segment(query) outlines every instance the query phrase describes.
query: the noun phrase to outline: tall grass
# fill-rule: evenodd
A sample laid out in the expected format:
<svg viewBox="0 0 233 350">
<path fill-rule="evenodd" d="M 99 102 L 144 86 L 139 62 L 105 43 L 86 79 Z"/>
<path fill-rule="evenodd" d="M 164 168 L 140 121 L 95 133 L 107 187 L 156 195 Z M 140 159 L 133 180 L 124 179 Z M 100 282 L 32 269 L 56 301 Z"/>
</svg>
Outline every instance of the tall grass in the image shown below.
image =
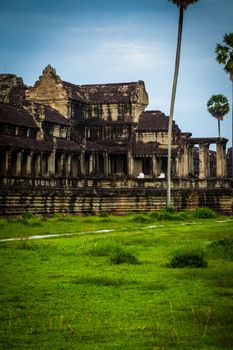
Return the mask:
<svg viewBox="0 0 233 350">
<path fill-rule="evenodd" d="M 97 257 L 101 257 L 105 256 L 110 258 L 109 259 L 110 263 L 115 264 L 120 264 L 124 263 L 131 264 L 136 264 L 139 262 L 135 251 L 129 246 L 125 246 L 119 241 L 113 240 L 109 240 L 105 239 L 107 240 L 100 240 L 92 242 L 86 247 L 84 249 L 85 254 L 86 254 Z"/>
</svg>

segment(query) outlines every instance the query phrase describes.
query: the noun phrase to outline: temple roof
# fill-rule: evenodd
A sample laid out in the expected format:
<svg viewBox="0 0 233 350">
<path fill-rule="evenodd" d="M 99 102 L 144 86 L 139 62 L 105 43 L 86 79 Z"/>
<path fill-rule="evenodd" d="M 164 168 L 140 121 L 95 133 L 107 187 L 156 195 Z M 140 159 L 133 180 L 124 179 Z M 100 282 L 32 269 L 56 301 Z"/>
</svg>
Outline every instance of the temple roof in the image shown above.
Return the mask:
<svg viewBox="0 0 233 350">
<path fill-rule="evenodd" d="M 7 148 L 10 148 L 22 150 L 22 149 L 26 150 L 35 151 L 52 151 L 52 144 L 53 143 L 48 140 L 38 140 L 31 138 L 25 138 L 16 136 L 6 135 L 1 135 L 0 140 L 0 146 Z"/>
<path fill-rule="evenodd" d="M 138 143 L 134 144 L 132 150 L 133 154 L 139 155 L 146 154 L 151 155 L 151 154 L 156 152 L 158 147 L 158 143 L 156 142 L 150 142 L 146 143 L 140 142 L 136 142 Z"/>
<path fill-rule="evenodd" d="M 189 138 L 187 141 L 188 144 L 215 144 L 219 142 L 223 144 L 226 144 L 228 140 L 228 139 L 220 137 L 208 137 L 206 138 Z"/>
<path fill-rule="evenodd" d="M 75 151 L 81 151 L 83 148 L 83 146 L 74 141 L 70 140 L 63 139 L 61 138 L 57 138 L 56 141 L 57 146 L 57 150 Z"/>
<path fill-rule="evenodd" d="M 30 128 L 38 128 L 31 114 L 23 108 L 19 106 L 14 106 L 7 104 L 0 103 L 0 122 L 6 124 L 10 124 L 18 126 L 22 126 Z"/>
<path fill-rule="evenodd" d="M 63 80 L 63 85 L 68 89 L 72 98 L 80 100 L 84 102 L 95 103 L 123 103 L 130 102 L 135 99 L 137 92 L 136 88 L 139 82 L 131 82 L 123 83 L 107 84 L 77 85 L 64 81 Z M 145 84 L 142 81 L 141 84 Z"/>
<path fill-rule="evenodd" d="M 1 135 L 0 140 L 0 146 L 7 148 L 20 149 L 36 151 L 47 151 L 51 152 L 53 150 L 54 144 L 54 138 L 45 136 L 46 137 L 42 140 L 37 140 L 34 138 L 30 138 L 22 137 L 7 135 Z M 73 141 L 60 138 L 56 138 L 55 141 L 56 145 L 56 149 L 59 151 L 81 151 L 83 147 L 82 145 L 77 143 Z"/>
<path fill-rule="evenodd" d="M 70 124 L 68 120 L 56 110 L 51 108 L 47 106 L 44 107 L 45 118 L 45 122 L 51 123 L 59 125 L 66 125 L 68 126 Z"/>
<path fill-rule="evenodd" d="M 140 115 L 138 124 L 137 129 L 137 131 L 143 132 L 144 131 L 155 131 L 153 132 L 162 131 L 166 131 L 167 133 L 168 129 L 169 117 L 165 116 L 165 114 L 160 111 L 156 110 L 154 111 L 148 111 L 144 112 Z M 180 128 L 176 125 L 174 121 L 173 122 L 173 131 L 180 132 Z"/>
</svg>

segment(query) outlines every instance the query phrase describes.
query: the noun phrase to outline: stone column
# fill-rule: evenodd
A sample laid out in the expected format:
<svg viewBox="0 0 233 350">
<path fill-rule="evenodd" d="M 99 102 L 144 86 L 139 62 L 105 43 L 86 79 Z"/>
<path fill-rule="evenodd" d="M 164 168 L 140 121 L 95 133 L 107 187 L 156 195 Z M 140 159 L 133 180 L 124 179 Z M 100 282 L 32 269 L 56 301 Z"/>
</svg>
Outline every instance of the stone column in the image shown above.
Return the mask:
<svg viewBox="0 0 233 350">
<path fill-rule="evenodd" d="M 159 175 L 158 162 L 157 158 L 155 154 L 153 154 L 152 157 L 152 172 L 153 176 L 157 177 Z"/>
<path fill-rule="evenodd" d="M 31 175 L 32 171 L 32 164 L 33 156 L 33 152 L 29 152 L 27 155 L 26 164 L 26 175 Z"/>
<path fill-rule="evenodd" d="M 69 153 L 66 158 L 65 165 L 65 176 L 70 176 L 71 172 L 71 156 Z"/>
<path fill-rule="evenodd" d="M 180 155 L 178 154 L 175 161 L 175 170 L 176 168 L 175 172 L 176 176 L 180 177 L 181 176 L 180 167 Z"/>
<path fill-rule="evenodd" d="M 18 153 L 17 151 L 16 160 L 16 175 L 20 175 L 21 174 L 22 162 L 22 153 L 20 150 Z"/>
<path fill-rule="evenodd" d="M 64 175 L 65 171 L 65 155 L 66 154 L 62 153 L 60 159 L 60 175 Z"/>
<path fill-rule="evenodd" d="M 189 162 L 189 174 L 192 175 L 194 174 L 194 167 L 193 152 L 193 146 L 189 145 L 189 156 L 188 154 Z"/>
<path fill-rule="evenodd" d="M 90 176 L 93 172 L 93 154 L 90 154 L 89 157 L 89 174 Z"/>
<path fill-rule="evenodd" d="M 11 151 L 9 150 L 8 149 L 5 153 L 5 158 L 3 155 L 3 160 L 2 171 L 4 175 L 7 175 L 9 173 L 11 165 Z"/>
<path fill-rule="evenodd" d="M 80 167 L 81 175 L 86 175 L 85 162 L 85 156 L 83 151 L 80 155 L 79 159 L 80 163 Z"/>
<path fill-rule="evenodd" d="M 200 144 L 199 147 L 199 178 L 202 179 L 208 177 L 209 177 L 209 168 L 210 170 L 209 161 L 209 154 L 208 150 L 209 148 L 209 144 Z"/>
<path fill-rule="evenodd" d="M 55 151 L 54 151 L 50 153 L 48 157 L 48 173 L 51 175 L 55 174 Z"/>
<path fill-rule="evenodd" d="M 57 160 L 57 171 L 58 175 L 63 175 L 64 171 L 64 154 L 60 154 L 58 159 Z"/>
<path fill-rule="evenodd" d="M 183 177 L 187 177 L 189 174 L 189 150 L 188 145 L 184 145 L 184 151 L 182 159 L 183 164 L 182 169 L 183 167 L 182 175 Z"/>
<path fill-rule="evenodd" d="M 134 159 L 131 152 L 128 152 L 128 174 L 129 176 L 133 176 L 134 174 Z"/>
<path fill-rule="evenodd" d="M 108 161 L 109 163 L 108 154 L 107 153 L 104 153 L 104 174 L 107 175 L 109 174 L 109 170 Z"/>
<path fill-rule="evenodd" d="M 226 150 L 225 145 L 219 142 L 217 142 L 216 147 L 216 176 L 219 177 L 225 177 L 226 175 Z"/>
<path fill-rule="evenodd" d="M 41 154 L 37 154 L 35 160 L 35 176 L 38 176 L 40 174 L 41 170 Z"/>
</svg>

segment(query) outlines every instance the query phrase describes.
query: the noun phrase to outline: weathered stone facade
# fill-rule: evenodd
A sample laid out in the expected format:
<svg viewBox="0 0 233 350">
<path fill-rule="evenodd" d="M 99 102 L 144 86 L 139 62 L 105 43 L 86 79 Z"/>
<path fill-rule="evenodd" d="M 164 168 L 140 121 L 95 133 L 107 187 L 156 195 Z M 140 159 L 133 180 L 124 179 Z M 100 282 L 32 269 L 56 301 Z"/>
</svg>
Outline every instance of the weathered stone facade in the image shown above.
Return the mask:
<svg viewBox="0 0 233 350">
<path fill-rule="evenodd" d="M 159 111 L 145 111 L 148 104 L 148 96 L 143 81 L 115 84 L 87 85 L 76 85 L 63 81 L 56 73 L 55 69 L 48 65 L 33 87 L 25 86 L 22 79 L 12 74 L 0 74 L 0 163 L 1 185 L 0 214 L 11 215 L 27 210 L 38 213 L 46 213 L 59 211 L 77 213 L 96 213 L 102 211 L 126 212 L 132 210 L 155 210 L 165 206 L 166 180 L 159 175 L 167 170 L 168 117 Z M 219 211 L 232 213 L 232 192 L 231 181 L 227 178 L 226 155 L 226 138 L 192 138 L 191 133 L 183 133 L 174 122 L 173 127 L 172 166 L 172 191 L 174 207 L 180 208 L 191 208 L 201 205 L 208 205 Z M 216 144 L 216 153 L 209 151 L 210 144 Z M 136 178 L 142 171 L 145 179 Z"/>
</svg>

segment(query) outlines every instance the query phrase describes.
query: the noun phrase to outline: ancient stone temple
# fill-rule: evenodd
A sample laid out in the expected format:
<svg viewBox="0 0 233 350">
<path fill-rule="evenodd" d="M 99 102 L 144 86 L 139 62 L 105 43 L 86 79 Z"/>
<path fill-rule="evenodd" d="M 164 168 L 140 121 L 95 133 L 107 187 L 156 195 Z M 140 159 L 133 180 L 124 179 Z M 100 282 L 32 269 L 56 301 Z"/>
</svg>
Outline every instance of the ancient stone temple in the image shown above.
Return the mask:
<svg viewBox="0 0 233 350">
<path fill-rule="evenodd" d="M 125 83 L 90 85 L 76 85 L 62 80 L 56 73 L 55 69 L 48 65 L 33 87 L 26 86 L 22 79 L 13 74 L 0 74 L 0 176 L 1 182 L 0 215 L 18 214 L 27 211 L 38 213 L 70 212 L 75 213 L 97 213 L 103 211 L 122 213 L 129 211 L 158 210 L 165 207 L 167 158 L 168 117 L 159 110 L 147 111 L 148 97 L 143 81 Z M 207 205 L 221 212 L 231 213 L 233 204 L 231 179 L 227 178 L 226 155 L 226 138 L 193 138 L 191 133 L 181 131 L 177 124 L 173 123 L 172 170 L 172 198 L 174 206 L 180 209 Z M 211 144 L 216 144 L 216 153 L 208 149 Z"/>
</svg>

